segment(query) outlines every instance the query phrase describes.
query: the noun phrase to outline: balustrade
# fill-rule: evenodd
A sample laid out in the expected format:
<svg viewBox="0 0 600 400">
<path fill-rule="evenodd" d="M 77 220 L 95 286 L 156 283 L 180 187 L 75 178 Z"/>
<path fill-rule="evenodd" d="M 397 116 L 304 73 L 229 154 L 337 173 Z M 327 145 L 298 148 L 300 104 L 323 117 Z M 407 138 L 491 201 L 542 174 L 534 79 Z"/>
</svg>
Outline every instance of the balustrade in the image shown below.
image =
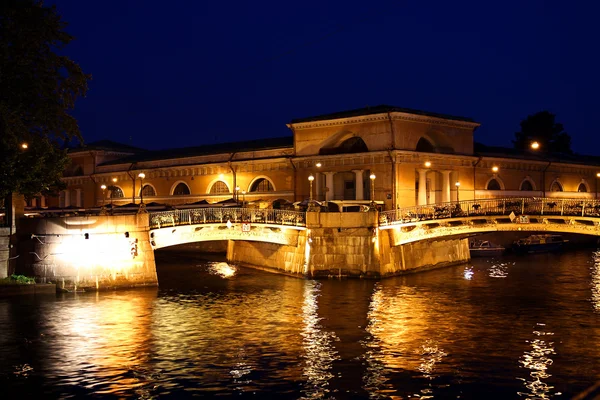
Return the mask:
<svg viewBox="0 0 600 400">
<path fill-rule="evenodd" d="M 506 198 L 504 199 L 485 199 L 443 203 L 402 208 L 380 213 L 379 218 L 380 225 L 397 224 L 439 219 L 481 216 L 509 216 L 512 212 L 514 215 L 565 216 L 600 217 L 600 201 L 596 200 L 578 199 L 536 198 Z"/>
<path fill-rule="evenodd" d="M 281 225 L 302 226 L 306 226 L 306 213 L 300 211 L 268 209 L 232 208 L 204 208 L 200 209 L 190 209 L 155 212 L 150 212 L 150 228 L 152 229 L 184 225 L 226 223 L 229 221 L 232 223 L 238 223 L 243 222 L 265 224 Z"/>
</svg>

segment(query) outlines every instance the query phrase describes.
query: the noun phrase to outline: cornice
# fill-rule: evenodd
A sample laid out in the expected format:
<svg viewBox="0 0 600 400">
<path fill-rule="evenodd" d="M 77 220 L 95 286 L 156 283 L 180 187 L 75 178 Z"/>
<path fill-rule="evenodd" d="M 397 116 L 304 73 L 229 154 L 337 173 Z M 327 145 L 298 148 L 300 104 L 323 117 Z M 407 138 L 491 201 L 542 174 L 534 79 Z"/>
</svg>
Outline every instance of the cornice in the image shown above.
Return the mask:
<svg viewBox="0 0 600 400">
<path fill-rule="evenodd" d="M 287 124 L 288 128 L 294 128 L 294 130 L 300 130 L 339 126 L 358 124 L 368 122 L 382 122 L 389 121 L 389 119 L 431 124 L 459 128 L 466 128 L 473 129 L 481 125 L 475 122 L 461 121 L 441 118 L 437 117 L 399 112 L 395 112 L 376 114 L 326 120 Z"/>
</svg>

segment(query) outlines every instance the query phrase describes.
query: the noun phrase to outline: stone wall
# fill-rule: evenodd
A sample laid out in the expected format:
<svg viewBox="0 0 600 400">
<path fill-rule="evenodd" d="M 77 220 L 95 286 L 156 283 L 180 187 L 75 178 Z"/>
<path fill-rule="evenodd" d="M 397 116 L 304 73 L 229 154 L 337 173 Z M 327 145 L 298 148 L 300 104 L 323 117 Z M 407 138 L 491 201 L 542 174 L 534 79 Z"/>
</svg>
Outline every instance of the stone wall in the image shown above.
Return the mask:
<svg viewBox="0 0 600 400">
<path fill-rule="evenodd" d="M 0 279 L 8 277 L 9 270 L 9 266 L 11 255 L 10 246 L 11 228 L 7 227 L 0 227 Z"/>
<path fill-rule="evenodd" d="M 286 245 L 264 242 L 242 241 L 229 241 L 227 255 L 227 259 L 230 263 L 262 269 L 270 271 L 304 277 L 307 273 L 305 266 L 306 231 L 300 231 L 298 235 L 297 245 Z"/>
<path fill-rule="evenodd" d="M 307 230 L 300 232 L 297 246 L 258 242 L 230 241 L 227 258 L 230 262 L 271 271 L 315 278 L 324 277 L 347 277 L 376 278 L 396 275 L 428 269 L 443 267 L 467 262 L 470 258 L 467 239 L 454 239 L 417 242 L 393 247 L 392 230 L 376 230 L 377 212 L 350 213 L 307 213 Z"/>
<path fill-rule="evenodd" d="M 390 276 L 459 264 L 470 261 L 470 255 L 468 243 L 468 239 L 455 239 L 422 241 L 396 246 L 392 246 L 393 243 L 392 230 L 383 230 L 379 232 L 379 238 L 381 261 L 381 277 Z"/>
<path fill-rule="evenodd" d="M 19 243 L 18 273 L 30 276 L 35 276 L 37 281 L 55 283 L 57 288 L 71 291 L 82 290 L 96 290 L 123 287 L 158 285 L 153 251 L 149 242 L 148 213 L 136 215 L 22 219 L 21 224 L 22 232 L 28 232 L 28 237 L 21 237 Z"/>
</svg>

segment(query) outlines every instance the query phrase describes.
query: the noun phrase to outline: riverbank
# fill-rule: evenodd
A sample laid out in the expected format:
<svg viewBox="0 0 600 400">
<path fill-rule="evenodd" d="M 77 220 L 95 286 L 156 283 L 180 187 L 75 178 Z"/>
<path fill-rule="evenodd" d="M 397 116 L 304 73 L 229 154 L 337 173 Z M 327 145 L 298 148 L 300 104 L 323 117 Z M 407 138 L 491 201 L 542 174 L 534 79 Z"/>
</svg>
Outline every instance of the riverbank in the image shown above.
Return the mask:
<svg viewBox="0 0 600 400">
<path fill-rule="evenodd" d="M 56 294 L 56 284 L 8 284 L 6 285 L 0 285 L 0 297 L 7 297 L 21 295 L 39 295 Z"/>
</svg>

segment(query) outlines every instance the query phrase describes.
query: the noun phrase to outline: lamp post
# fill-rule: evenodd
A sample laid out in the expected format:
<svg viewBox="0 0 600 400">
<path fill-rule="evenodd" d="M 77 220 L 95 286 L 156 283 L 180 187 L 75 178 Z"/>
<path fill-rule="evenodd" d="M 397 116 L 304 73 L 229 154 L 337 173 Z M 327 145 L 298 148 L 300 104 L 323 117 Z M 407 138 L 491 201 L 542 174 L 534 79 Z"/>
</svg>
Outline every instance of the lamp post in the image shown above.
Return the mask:
<svg viewBox="0 0 600 400">
<path fill-rule="evenodd" d="M 101 185 L 102 193 L 102 207 L 106 206 L 105 205 L 105 193 L 107 186 L 104 184 Z"/>
<path fill-rule="evenodd" d="M 144 204 L 143 199 L 143 181 L 145 177 L 145 175 L 142 171 L 142 173 L 139 173 L 138 177 L 139 177 L 141 181 L 140 190 L 140 203 L 141 205 Z"/>
<path fill-rule="evenodd" d="M 595 184 L 596 182 L 595 187 L 595 198 L 597 201 L 598 195 L 598 179 L 600 179 L 600 173 L 599 171 L 596 175 L 597 178 Z"/>
<path fill-rule="evenodd" d="M 457 181 L 456 180 L 455 185 L 457 192 L 457 202 L 460 202 L 459 197 L 459 193 L 460 183 L 461 182 Z"/>
<path fill-rule="evenodd" d="M 235 188 L 235 198 L 236 204 L 239 200 L 239 192 L 240 188 L 241 187 L 237 186 Z"/>
<path fill-rule="evenodd" d="M 315 179 L 313 175 L 311 175 L 308 177 L 309 185 L 309 205 L 312 205 L 313 197 L 313 183 L 314 179 Z"/>
<path fill-rule="evenodd" d="M 117 183 L 117 179 L 116 177 L 111 179 L 113 183 L 110 195 L 111 204 L 111 208 L 112 210 L 113 202 L 113 197 L 115 189 L 116 181 Z"/>
<path fill-rule="evenodd" d="M 376 205 L 375 201 L 374 190 L 376 175 L 373 173 L 371 173 L 369 177 L 370 178 L 371 194 L 371 202 L 370 207 L 371 205 L 371 210 L 376 210 Z"/>
</svg>

